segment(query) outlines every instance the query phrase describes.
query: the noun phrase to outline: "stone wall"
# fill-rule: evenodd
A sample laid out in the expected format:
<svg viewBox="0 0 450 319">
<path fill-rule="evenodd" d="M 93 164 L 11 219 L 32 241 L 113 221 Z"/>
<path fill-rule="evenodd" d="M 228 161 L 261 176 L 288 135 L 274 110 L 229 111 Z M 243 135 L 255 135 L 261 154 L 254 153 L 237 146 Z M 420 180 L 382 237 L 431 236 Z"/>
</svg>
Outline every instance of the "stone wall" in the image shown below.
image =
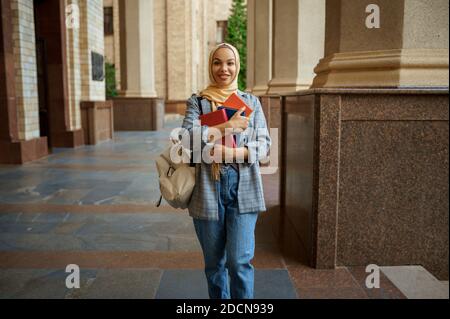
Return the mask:
<svg viewBox="0 0 450 319">
<path fill-rule="evenodd" d="M 70 130 L 76 130 L 81 128 L 80 102 L 81 100 L 81 72 L 83 68 L 82 62 L 80 58 L 80 29 L 82 25 L 83 19 L 81 15 L 83 7 L 83 2 L 81 8 L 78 0 L 65 0 L 66 9 L 68 5 L 78 6 L 79 10 L 79 26 L 66 26 L 66 41 L 67 63 L 68 91 L 69 114 L 70 122 Z M 76 12 L 74 11 L 74 18 L 76 21 Z M 83 42 L 83 31 L 81 39 Z M 86 65 L 84 65 L 84 70 L 86 70 Z"/>
<path fill-rule="evenodd" d="M 166 14 L 167 0 L 154 0 L 154 27 L 155 63 L 155 83 L 157 95 L 160 97 L 165 97 L 167 94 L 167 58 L 167 25 Z"/>
<path fill-rule="evenodd" d="M 34 25 L 33 4 L 33 0 L 12 0 L 11 5 L 13 28 L 14 62 L 15 67 L 16 91 L 16 100 L 18 116 L 19 138 L 23 140 L 28 140 L 39 137 L 39 110 L 37 80 L 36 51 Z"/>
<path fill-rule="evenodd" d="M 95 52 L 104 55 L 104 45 L 103 4 L 103 0 L 89 0 L 86 13 L 88 25 L 87 31 L 88 49 L 85 53 L 89 54 L 89 62 L 91 62 L 91 58 L 90 56 L 91 52 Z M 105 81 L 92 81 L 92 63 L 89 63 L 89 72 L 87 78 L 89 82 L 82 85 L 89 85 L 89 95 L 88 100 L 93 101 L 101 101 L 105 100 Z"/>
<path fill-rule="evenodd" d="M 92 78 L 92 65 L 91 52 L 95 52 L 104 55 L 103 18 L 103 2 L 100 0 L 92 0 L 88 2 L 75 0 L 66 0 L 66 5 L 77 5 L 79 9 L 79 27 L 66 27 L 67 62 L 68 68 L 67 73 L 69 81 L 69 103 L 71 130 L 76 130 L 81 129 L 80 101 L 101 101 L 105 100 L 105 81 L 94 81 Z"/>
</svg>

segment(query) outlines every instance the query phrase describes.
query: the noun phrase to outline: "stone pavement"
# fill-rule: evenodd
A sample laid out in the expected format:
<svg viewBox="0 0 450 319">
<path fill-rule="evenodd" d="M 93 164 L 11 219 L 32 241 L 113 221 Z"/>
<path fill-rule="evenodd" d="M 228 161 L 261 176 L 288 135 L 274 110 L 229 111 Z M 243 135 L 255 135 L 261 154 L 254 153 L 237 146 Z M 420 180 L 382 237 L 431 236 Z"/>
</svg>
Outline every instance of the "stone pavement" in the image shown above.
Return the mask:
<svg viewBox="0 0 450 319">
<path fill-rule="evenodd" d="M 159 196 L 158 182 L 154 159 L 166 147 L 169 129 L 180 125 L 182 119 L 175 115 L 167 115 L 165 130 L 158 132 L 116 132 L 113 140 L 94 146 L 85 146 L 75 149 L 55 149 L 53 154 L 43 159 L 20 166 L 0 165 L 0 298 L 174 298 L 178 299 L 207 298 L 206 282 L 203 273 L 203 259 L 191 220 L 186 211 L 172 209 L 166 204 L 157 209 L 154 205 Z M 256 230 L 255 277 L 255 297 L 260 299 L 295 298 L 403 298 L 420 296 L 420 288 L 405 285 L 405 272 L 395 268 L 386 270 L 387 276 L 382 273 L 380 289 L 367 289 L 364 284 L 366 275 L 363 267 L 341 267 L 334 270 L 314 270 L 298 260 L 280 252 L 272 233 L 270 221 L 277 209 L 271 209 L 259 217 Z M 275 206 L 277 192 L 276 175 L 263 176 L 268 207 Z M 66 267 L 71 263 L 80 267 L 80 289 L 66 288 Z M 439 297 L 448 297 L 448 283 L 432 282 L 445 288 L 441 291 L 427 281 L 430 296 Z M 418 272 L 410 272 L 407 281 Z"/>
</svg>

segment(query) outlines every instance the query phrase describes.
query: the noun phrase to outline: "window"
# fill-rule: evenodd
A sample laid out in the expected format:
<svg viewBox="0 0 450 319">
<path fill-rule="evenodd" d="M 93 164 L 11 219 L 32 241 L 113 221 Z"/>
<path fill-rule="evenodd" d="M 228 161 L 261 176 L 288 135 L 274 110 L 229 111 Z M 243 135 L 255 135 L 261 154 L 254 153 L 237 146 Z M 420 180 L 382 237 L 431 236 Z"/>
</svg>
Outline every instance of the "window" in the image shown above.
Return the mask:
<svg viewBox="0 0 450 319">
<path fill-rule="evenodd" d="M 216 38 L 216 43 L 219 44 L 224 42 L 227 36 L 228 32 L 227 21 L 217 21 Z"/>
<path fill-rule="evenodd" d="M 105 7 L 104 10 L 104 35 L 112 35 L 113 33 L 113 7 Z"/>
</svg>

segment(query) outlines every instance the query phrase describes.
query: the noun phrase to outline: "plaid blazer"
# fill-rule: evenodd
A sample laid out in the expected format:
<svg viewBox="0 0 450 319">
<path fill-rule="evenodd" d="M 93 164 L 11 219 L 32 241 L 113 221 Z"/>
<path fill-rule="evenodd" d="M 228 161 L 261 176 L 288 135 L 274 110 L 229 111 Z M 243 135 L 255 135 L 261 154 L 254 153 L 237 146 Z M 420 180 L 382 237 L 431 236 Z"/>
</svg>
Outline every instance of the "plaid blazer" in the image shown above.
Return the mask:
<svg viewBox="0 0 450 319">
<path fill-rule="evenodd" d="M 267 157 L 271 144 L 271 139 L 268 131 L 265 117 L 259 100 L 256 96 L 238 90 L 238 95 L 254 110 L 250 116 L 249 127 L 243 132 L 236 135 L 237 146 L 242 147 L 247 146 L 249 153 L 249 158 L 247 162 L 242 163 L 238 163 L 239 169 L 238 202 L 239 213 L 258 213 L 266 210 L 261 176 L 260 171 L 259 160 Z M 197 159 L 194 155 L 196 183 L 191 199 L 188 206 L 189 215 L 194 218 L 209 220 L 218 220 L 218 193 L 216 189 L 216 181 L 212 180 L 211 169 L 211 165 L 204 162 L 201 158 L 201 152 L 197 152 Z M 187 106 L 184 120 L 182 126 L 190 135 L 191 140 L 196 136 L 204 136 L 205 140 L 200 143 L 202 152 L 205 147 L 213 147 L 213 143 L 205 143 L 206 140 L 207 126 L 199 126 L 199 120 L 200 112 L 199 103 L 201 103 L 203 114 L 211 112 L 211 103 L 206 99 L 199 99 L 198 95 L 194 94 L 187 101 Z M 197 130 L 198 135 L 193 134 Z"/>
</svg>

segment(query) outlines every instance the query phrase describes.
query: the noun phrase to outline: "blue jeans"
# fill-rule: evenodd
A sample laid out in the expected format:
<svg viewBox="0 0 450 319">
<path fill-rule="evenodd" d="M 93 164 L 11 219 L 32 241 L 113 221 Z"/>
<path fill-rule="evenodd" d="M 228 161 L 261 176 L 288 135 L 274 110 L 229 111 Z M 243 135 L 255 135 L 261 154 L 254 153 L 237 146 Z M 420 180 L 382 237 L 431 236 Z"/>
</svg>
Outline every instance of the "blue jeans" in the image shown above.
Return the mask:
<svg viewBox="0 0 450 319">
<path fill-rule="evenodd" d="M 194 219 L 194 226 L 203 251 L 206 277 L 208 284 L 209 298 L 214 299 L 252 299 L 254 292 L 254 268 L 251 263 L 254 256 L 255 237 L 254 232 L 258 213 L 249 213 L 243 214 L 239 213 L 237 197 L 238 191 L 239 174 L 233 167 L 228 167 L 221 173 L 220 180 L 215 183 L 219 194 L 219 221 L 213 221 Z M 230 282 L 228 282 L 228 273 L 230 277 Z"/>
</svg>

